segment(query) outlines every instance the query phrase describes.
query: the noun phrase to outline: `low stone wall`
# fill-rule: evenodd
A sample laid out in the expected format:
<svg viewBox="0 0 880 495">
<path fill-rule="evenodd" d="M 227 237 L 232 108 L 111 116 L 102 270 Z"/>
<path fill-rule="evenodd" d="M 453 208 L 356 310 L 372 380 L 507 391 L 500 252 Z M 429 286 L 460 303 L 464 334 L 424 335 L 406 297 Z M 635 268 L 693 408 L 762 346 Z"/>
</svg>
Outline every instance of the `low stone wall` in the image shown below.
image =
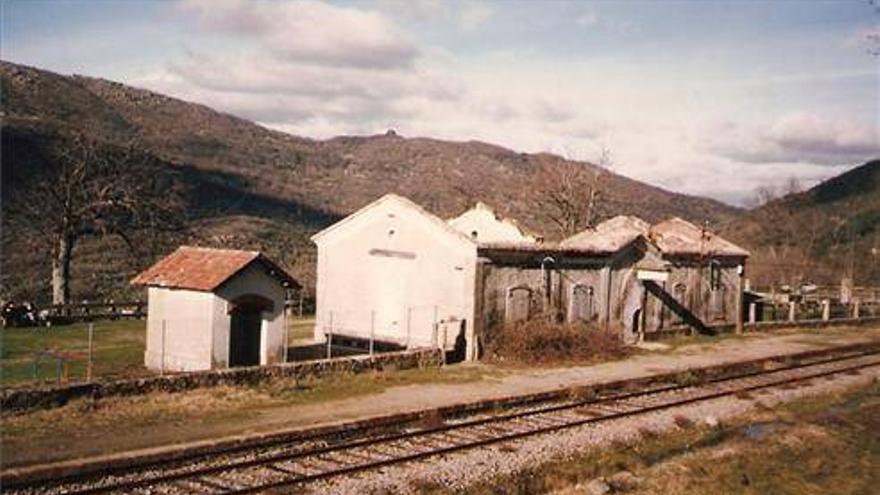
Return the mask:
<svg viewBox="0 0 880 495">
<path fill-rule="evenodd" d="M 0 392 L 0 409 L 7 411 L 22 411 L 38 408 L 47 408 L 61 406 L 73 399 L 86 397 L 99 398 L 137 395 L 158 391 L 172 393 L 208 387 L 225 386 L 257 385 L 283 379 L 301 379 L 354 374 L 372 370 L 376 371 L 439 367 L 443 364 L 443 352 L 438 349 L 418 349 L 406 351 L 346 357 L 253 367 L 185 373 L 136 379 L 89 383 L 85 384 L 7 390 Z"/>
<path fill-rule="evenodd" d="M 858 326 L 876 324 L 880 324 L 880 317 L 863 317 L 861 318 L 844 318 L 824 320 L 820 319 L 802 320 L 792 322 L 787 320 L 781 321 L 763 321 L 752 324 L 746 323 L 743 328 L 744 333 L 750 333 L 799 328 L 821 328 L 845 326 Z M 658 341 L 669 338 L 697 333 L 690 327 L 680 327 L 645 333 L 645 341 Z M 731 324 L 710 325 L 706 327 L 717 334 L 735 333 L 735 324 Z"/>
</svg>

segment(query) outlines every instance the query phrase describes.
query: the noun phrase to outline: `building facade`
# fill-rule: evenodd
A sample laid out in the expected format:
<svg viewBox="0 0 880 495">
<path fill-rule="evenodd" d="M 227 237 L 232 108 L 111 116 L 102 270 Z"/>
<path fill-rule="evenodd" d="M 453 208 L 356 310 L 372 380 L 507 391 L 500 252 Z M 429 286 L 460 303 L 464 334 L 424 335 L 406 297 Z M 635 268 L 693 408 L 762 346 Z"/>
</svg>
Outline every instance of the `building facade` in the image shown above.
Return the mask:
<svg viewBox="0 0 880 495">
<path fill-rule="evenodd" d="M 183 246 L 137 276 L 131 283 L 147 287 L 148 301 L 145 365 L 152 370 L 189 371 L 272 364 L 285 361 L 286 343 L 284 309 L 287 290 L 299 288 L 299 284 L 288 274 L 259 252 L 204 248 Z"/>
<path fill-rule="evenodd" d="M 712 233 L 676 218 L 652 226 L 636 217 L 618 216 L 556 244 L 522 232 L 514 221 L 499 218 L 483 203 L 446 222 L 404 198 L 389 194 L 312 237 L 318 247 L 316 340 L 324 340 L 327 333 L 392 342 L 406 347 L 432 345 L 451 349 L 461 346 L 467 359 L 477 359 L 481 341 L 496 327 L 542 316 L 556 322 L 579 322 L 620 331 L 623 339 L 633 344 L 648 334 L 683 324 L 702 330 L 715 323 L 741 323 L 741 282 L 748 253 Z"/>
</svg>

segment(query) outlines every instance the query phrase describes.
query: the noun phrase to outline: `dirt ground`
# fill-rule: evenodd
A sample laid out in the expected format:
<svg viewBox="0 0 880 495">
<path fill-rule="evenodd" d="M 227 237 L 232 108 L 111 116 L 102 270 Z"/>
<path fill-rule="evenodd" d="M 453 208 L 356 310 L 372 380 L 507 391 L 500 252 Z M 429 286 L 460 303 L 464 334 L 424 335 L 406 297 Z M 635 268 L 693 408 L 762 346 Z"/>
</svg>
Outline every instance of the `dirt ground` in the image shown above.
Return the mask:
<svg viewBox="0 0 880 495">
<path fill-rule="evenodd" d="M 880 339 L 879 325 L 872 327 L 828 329 L 727 337 L 712 341 L 701 339 L 673 341 L 669 348 L 651 351 L 643 350 L 624 360 L 593 365 L 535 369 L 517 369 L 479 364 L 452 365 L 440 370 L 364 375 L 343 378 L 335 382 L 258 389 L 218 388 L 171 395 L 159 393 L 136 398 L 107 400 L 96 402 L 76 401 L 61 408 L 15 416 L 3 415 L 1 458 L 5 467 L 68 459 L 75 459 L 141 449 L 331 423 L 378 415 L 412 411 L 491 398 L 530 393 L 579 384 L 588 384 L 801 351 Z"/>
</svg>

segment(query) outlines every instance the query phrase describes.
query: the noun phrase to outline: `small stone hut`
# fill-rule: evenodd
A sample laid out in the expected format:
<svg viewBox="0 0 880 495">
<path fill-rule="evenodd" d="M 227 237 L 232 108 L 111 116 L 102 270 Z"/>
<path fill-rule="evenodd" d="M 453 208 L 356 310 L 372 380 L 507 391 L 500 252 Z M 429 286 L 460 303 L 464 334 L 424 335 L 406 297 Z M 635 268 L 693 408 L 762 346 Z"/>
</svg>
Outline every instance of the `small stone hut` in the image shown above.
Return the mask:
<svg viewBox="0 0 880 495">
<path fill-rule="evenodd" d="M 175 371 L 191 371 L 243 366 L 266 365 L 284 360 L 286 349 L 284 307 L 287 290 L 301 288 L 296 280 L 277 265 L 259 252 L 182 246 L 134 278 L 132 284 L 148 287 L 148 307 L 145 363 L 148 368 Z"/>
</svg>

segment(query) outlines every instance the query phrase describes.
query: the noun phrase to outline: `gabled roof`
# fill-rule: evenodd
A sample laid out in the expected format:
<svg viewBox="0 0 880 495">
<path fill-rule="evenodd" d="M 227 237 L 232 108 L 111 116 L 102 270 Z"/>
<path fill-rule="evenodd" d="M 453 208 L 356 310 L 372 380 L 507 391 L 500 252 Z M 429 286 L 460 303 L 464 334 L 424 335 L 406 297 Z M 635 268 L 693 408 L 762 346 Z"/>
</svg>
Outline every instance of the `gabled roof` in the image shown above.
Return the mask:
<svg viewBox="0 0 880 495">
<path fill-rule="evenodd" d="M 649 234 L 653 242 L 657 244 L 664 254 L 708 256 L 734 256 L 745 257 L 749 256 L 749 252 L 706 229 L 702 229 L 691 223 L 677 217 L 673 217 L 651 227 Z"/>
<path fill-rule="evenodd" d="M 253 263 L 260 263 L 268 274 L 276 278 L 286 287 L 300 287 L 295 279 L 258 251 L 250 251 L 182 246 L 170 254 L 163 258 L 130 281 L 134 285 L 140 285 L 213 292 L 231 278 Z"/>
<path fill-rule="evenodd" d="M 640 236 L 647 236 L 650 226 L 647 222 L 633 216 L 620 215 L 605 221 L 593 228 L 589 228 L 560 242 L 560 246 L 588 251 L 610 253 L 615 252 L 623 248 Z"/>
<path fill-rule="evenodd" d="M 452 227 L 446 222 L 440 218 L 426 210 L 416 203 L 404 197 L 392 193 L 388 193 L 321 231 L 312 236 L 311 240 L 316 243 L 328 235 L 336 231 L 372 210 L 386 203 L 393 202 L 413 211 L 422 216 L 429 222 L 437 226 L 444 231 L 461 240 L 464 240 L 471 244 L 476 244 L 470 238 Z"/>
<path fill-rule="evenodd" d="M 449 225 L 466 236 L 470 237 L 481 245 L 489 243 L 532 243 L 536 242 L 536 237 L 525 233 L 515 220 L 498 216 L 491 207 L 481 202 L 477 202 L 474 207 L 447 221 Z M 473 236 L 472 232 L 476 232 L 477 236 Z"/>
</svg>

